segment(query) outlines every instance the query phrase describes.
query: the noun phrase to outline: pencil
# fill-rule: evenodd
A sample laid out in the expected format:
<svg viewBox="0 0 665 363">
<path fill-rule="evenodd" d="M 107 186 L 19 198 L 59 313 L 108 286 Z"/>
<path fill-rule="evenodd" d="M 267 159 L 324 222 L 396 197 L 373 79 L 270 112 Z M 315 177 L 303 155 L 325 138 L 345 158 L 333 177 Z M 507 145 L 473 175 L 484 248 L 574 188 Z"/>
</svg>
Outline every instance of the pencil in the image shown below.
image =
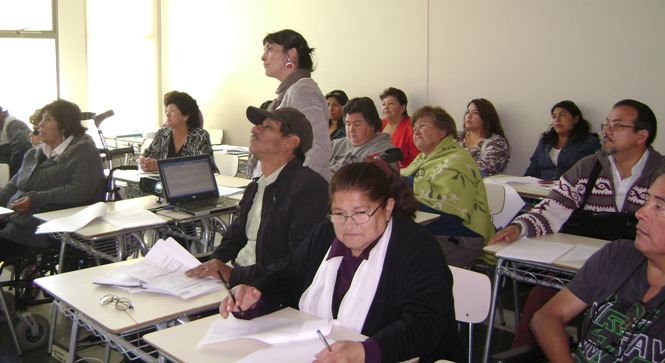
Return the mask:
<svg viewBox="0 0 665 363">
<path fill-rule="evenodd" d="M 223 284 L 223 285 L 227 290 L 232 300 L 238 309 L 241 314 L 243 312 L 242 308 L 238 305 L 235 297 L 231 290 L 231 289 L 228 283 L 225 279 L 220 271 L 221 270 L 217 270 L 217 273 L 220 278 L 220 279 Z"/>
</svg>

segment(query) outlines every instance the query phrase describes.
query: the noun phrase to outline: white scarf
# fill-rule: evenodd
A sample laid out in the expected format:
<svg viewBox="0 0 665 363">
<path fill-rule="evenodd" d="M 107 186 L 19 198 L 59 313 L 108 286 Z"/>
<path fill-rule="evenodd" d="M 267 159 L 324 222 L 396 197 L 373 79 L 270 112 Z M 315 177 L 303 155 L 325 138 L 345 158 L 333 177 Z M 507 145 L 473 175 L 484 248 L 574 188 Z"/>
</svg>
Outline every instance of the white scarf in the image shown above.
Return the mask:
<svg viewBox="0 0 665 363">
<path fill-rule="evenodd" d="M 338 314 L 338 320 L 341 326 L 357 332 L 361 332 L 371 304 L 374 298 L 380 277 L 382 273 L 386 252 L 388 247 L 392 229 L 392 218 L 388 224 L 382 236 L 370 252 L 367 260 L 363 260 L 355 273 L 349 289 L 342 300 Z M 337 273 L 343 257 L 339 256 L 326 260 L 331 248 L 329 248 L 311 284 L 303 294 L 299 302 L 299 310 L 323 319 L 332 319 L 332 299 L 335 287 Z"/>
</svg>

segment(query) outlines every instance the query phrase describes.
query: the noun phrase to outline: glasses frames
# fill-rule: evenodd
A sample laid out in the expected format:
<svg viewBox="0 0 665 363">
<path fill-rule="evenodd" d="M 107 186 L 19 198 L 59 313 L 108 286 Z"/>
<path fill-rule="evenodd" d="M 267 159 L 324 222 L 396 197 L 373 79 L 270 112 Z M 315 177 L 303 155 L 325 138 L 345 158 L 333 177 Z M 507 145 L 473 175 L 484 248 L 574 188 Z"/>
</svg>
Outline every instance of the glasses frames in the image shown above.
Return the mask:
<svg viewBox="0 0 665 363">
<path fill-rule="evenodd" d="M 112 294 L 108 294 L 100 298 L 100 305 L 103 306 L 115 303 L 115 308 L 121 311 L 125 311 L 129 309 L 133 309 L 133 306 L 131 302 L 128 298 L 120 297 Z"/>
<path fill-rule="evenodd" d="M 329 213 L 326 218 L 327 218 L 334 224 L 344 224 L 349 217 L 357 224 L 364 224 L 368 222 L 371 218 L 381 207 L 385 205 L 386 201 L 383 201 L 372 213 L 362 212 L 357 212 L 348 216 L 341 213 Z"/>
<path fill-rule="evenodd" d="M 618 122 L 607 122 L 599 124 L 601 127 L 601 131 L 606 127 L 612 131 L 612 132 L 616 132 L 621 128 L 629 128 L 637 131 L 642 130 L 644 129 L 640 127 L 639 127 L 622 124 Z"/>
</svg>

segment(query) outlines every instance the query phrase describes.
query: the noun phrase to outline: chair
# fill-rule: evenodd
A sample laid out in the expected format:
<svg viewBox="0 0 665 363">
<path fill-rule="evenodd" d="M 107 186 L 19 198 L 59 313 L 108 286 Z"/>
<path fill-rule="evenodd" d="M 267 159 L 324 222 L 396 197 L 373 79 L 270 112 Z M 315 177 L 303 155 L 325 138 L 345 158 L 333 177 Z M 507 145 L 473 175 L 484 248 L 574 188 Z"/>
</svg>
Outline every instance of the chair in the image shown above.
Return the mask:
<svg viewBox="0 0 665 363">
<path fill-rule="evenodd" d="M 10 178 L 10 167 L 8 163 L 0 163 L 0 187 L 1 187 L 5 186 L 8 182 Z"/>
<path fill-rule="evenodd" d="M 214 145 L 218 145 L 222 144 L 224 133 L 223 129 L 206 129 L 210 136 L 211 144 Z"/>
<path fill-rule="evenodd" d="M 214 152 L 213 154 L 215 163 L 219 171 L 219 175 L 234 176 L 237 174 L 239 162 L 239 159 L 237 155 L 233 155 L 221 152 Z"/>
<path fill-rule="evenodd" d="M 468 349 L 468 361 L 472 363 L 473 324 L 482 323 L 487 317 L 491 303 L 491 282 L 487 275 L 465 269 L 449 266 L 453 276 L 453 292 L 455 307 L 456 321 L 469 324 Z"/>
</svg>

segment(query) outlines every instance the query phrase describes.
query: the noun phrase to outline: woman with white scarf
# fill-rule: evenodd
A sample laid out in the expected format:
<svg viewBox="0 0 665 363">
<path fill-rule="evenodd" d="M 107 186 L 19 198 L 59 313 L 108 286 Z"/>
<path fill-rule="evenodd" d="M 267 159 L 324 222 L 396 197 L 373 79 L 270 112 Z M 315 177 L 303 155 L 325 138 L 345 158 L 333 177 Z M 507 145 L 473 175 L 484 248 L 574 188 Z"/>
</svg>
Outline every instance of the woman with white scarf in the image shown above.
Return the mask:
<svg viewBox="0 0 665 363">
<path fill-rule="evenodd" d="M 462 361 L 463 357 L 456 326 L 452 290 L 452 276 L 443 254 L 434 237 L 411 219 L 418 207 L 413 193 L 399 176 L 381 160 L 370 159 L 365 162 L 346 165 L 334 174 L 330 186 L 330 212 L 327 220 L 317 226 L 281 268 L 255 281 L 252 286 L 240 285 L 233 289 L 237 304 L 227 297 L 220 305 L 220 313 L 225 319 L 231 312 L 238 318 L 248 319 L 290 306 L 320 318 L 337 319 L 340 325 L 370 337 L 362 342 L 338 341 L 331 345 L 332 350 L 324 349 L 316 355 L 316 362 L 393 362 L 419 357 L 421 362 L 431 362 L 440 359 Z"/>
</svg>

